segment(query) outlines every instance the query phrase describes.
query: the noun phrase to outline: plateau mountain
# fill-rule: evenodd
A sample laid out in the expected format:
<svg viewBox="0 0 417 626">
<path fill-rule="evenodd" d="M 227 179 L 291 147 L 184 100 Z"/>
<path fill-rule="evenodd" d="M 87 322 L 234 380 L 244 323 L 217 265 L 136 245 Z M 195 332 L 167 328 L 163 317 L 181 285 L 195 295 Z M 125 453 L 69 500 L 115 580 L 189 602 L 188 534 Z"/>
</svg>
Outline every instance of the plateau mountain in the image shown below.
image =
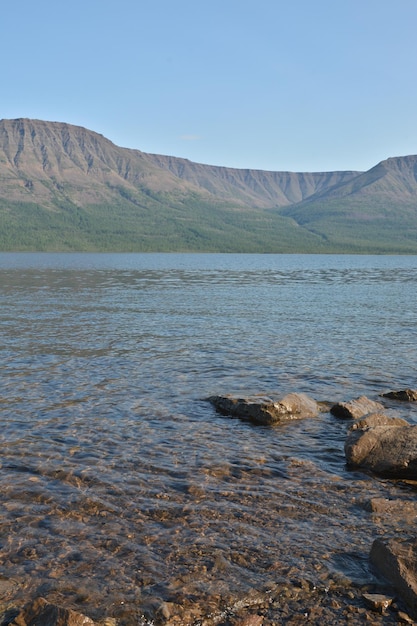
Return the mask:
<svg viewBox="0 0 417 626">
<path fill-rule="evenodd" d="M 146 153 L 117 146 L 103 136 L 84 128 L 64 123 L 25 119 L 0 120 L 0 250 L 180 251 L 269 252 L 392 252 L 417 253 L 417 156 L 397 157 L 382 162 L 367 172 L 348 171 L 308 173 L 278 172 L 232 168 L 194 163 L 186 159 Z"/>
</svg>

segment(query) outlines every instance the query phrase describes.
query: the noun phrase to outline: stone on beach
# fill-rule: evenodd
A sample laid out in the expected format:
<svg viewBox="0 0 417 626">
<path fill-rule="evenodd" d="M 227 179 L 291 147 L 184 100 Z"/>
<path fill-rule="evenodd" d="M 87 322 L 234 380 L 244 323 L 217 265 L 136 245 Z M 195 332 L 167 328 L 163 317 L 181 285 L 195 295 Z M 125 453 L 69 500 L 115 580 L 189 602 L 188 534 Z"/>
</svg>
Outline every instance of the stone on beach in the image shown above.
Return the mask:
<svg viewBox="0 0 417 626">
<path fill-rule="evenodd" d="M 379 475 L 396 478 L 417 479 L 417 425 L 412 425 L 400 418 L 391 418 L 384 414 L 376 413 L 354 423 L 347 436 L 344 446 L 347 463 L 351 466 L 370 470 Z"/>
<path fill-rule="evenodd" d="M 86 616 L 73 610 L 63 608 L 49 603 L 43 598 L 39 597 L 25 606 L 23 610 L 19 613 L 10 626 L 85 626 L 92 625 L 94 626 L 95 622 Z"/>
<path fill-rule="evenodd" d="M 341 402 L 336 404 L 331 407 L 330 411 L 334 416 L 346 419 L 357 419 L 371 413 L 384 410 L 384 406 L 382 404 L 369 399 L 365 395 L 347 402 Z"/>
<path fill-rule="evenodd" d="M 388 392 L 380 395 L 383 397 L 400 401 L 409 402 L 413 402 L 417 401 L 417 390 L 409 389 L 403 389 L 405 390 L 394 391 Z"/>
<path fill-rule="evenodd" d="M 274 400 L 272 398 L 263 396 L 255 396 L 244 398 L 238 398 L 230 396 L 211 396 L 208 399 L 214 406 L 218 412 L 224 415 L 229 415 L 237 417 L 262 425 L 271 425 L 292 420 L 310 417 L 316 417 L 319 412 L 319 407 L 315 400 L 303 393 L 290 393 L 280 399 Z"/>
<path fill-rule="evenodd" d="M 392 538 L 386 539 L 378 538 L 373 542 L 370 554 L 370 561 L 379 574 L 389 581 L 403 600 L 408 606 L 414 618 L 417 617 L 417 538 L 403 539 L 396 539 Z"/>
</svg>

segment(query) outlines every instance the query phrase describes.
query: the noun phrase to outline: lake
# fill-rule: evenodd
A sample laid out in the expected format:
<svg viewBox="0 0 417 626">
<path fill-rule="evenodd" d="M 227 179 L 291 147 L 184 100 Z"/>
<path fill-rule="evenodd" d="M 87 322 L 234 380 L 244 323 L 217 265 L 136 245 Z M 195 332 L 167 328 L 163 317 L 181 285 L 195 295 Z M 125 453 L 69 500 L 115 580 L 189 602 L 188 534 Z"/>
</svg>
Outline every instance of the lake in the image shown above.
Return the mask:
<svg viewBox="0 0 417 626">
<path fill-rule="evenodd" d="M 287 584 L 325 596 L 333 590 L 355 590 L 379 584 L 368 567 L 368 555 L 374 537 L 408 529 L 388 520 L 378 521 L 363 508 L 367 497 L 415 497 L 412 487 L 346 469 L 343 448 L 347 423 L 328 414 L 275 427 L 258 427 L 219 415 L 206 400 L 209 395 L 304 392 L 319 401 L 338 402 L 365 395 L 373 399 L 392 389 L 416 388 L 417 363 L 416 256 L 173 254 L 0 254 L 0 259 L 1 378 L 0 382 L 1 506 L 0 605 L 39 596 L 79 609 L 95 619 L 113 615 L 118 624 L 153 624 L 179 615 L 177 623 L 216 623 L 239 606 L 263 606 L 270 601 L 270 623 L 280 623 L 279 603 L 272 602 Z M 417 424 L 417 407 L 412 404 L 390 405 L 390 412 Z"/>
</svg>

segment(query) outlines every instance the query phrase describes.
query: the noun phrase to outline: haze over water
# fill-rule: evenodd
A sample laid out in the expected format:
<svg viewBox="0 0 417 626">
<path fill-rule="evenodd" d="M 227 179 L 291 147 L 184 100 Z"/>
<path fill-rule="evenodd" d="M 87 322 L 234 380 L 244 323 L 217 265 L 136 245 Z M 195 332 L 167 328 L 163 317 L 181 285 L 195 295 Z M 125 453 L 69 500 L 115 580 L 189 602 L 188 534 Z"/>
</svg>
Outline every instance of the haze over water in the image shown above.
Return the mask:
<svg viewBox="0 0 417 626">
<path fill-rule="evenodd" d="M 1 599 L 39 595 L 75 605 L 93 617 L 113 614 L 128 624 L 147 623 L 142 610 L 150 600 L 188 605 L 200 597 L 214 613 L 254 593 L 265 594 L 280 581 L 300 577 L 325 590 L 345 579 L 359 585 L 372 580 L 366 560 L 374 536 L 390 530 L 389 521 L 381 528 L 362 510 L 363 497 L 395 495 L 405 487 L 346 470 L 343 449 L 347 423 L 324 413 L 318 417 L 272 428 L 260 427 L 218 415 L 205 399 L 212 394 L 236 394 L 306 392 L 317 400 L 337 402 L 364 394 L 373 399 L 389 389 L 416 388 L 417 315 L 415 306 L 417 256 L 134 254 L 0 254 L 0 318 L 1 324 L 0 437 L 2 453 L 1 573 L 8 582 Z M 417 409 L 412 405 L 389 405 L 390 412 L 417 423 Z"/>
</svg>

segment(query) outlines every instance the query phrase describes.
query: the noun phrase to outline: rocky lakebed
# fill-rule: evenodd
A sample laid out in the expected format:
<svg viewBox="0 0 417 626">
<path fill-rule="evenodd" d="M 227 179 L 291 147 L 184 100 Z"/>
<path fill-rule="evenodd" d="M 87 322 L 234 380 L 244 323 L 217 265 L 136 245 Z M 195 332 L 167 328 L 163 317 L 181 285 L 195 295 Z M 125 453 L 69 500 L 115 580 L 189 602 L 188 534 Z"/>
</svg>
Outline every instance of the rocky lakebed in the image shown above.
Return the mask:
<svg viewBox="0 0 417 626">
<path fill-rule="evenodd" d="M 417 425 L 396 415 L 396 406 L 416 403 L 417 390 L 404 389 L 387 393 L 375 400 L 364 396 L 340 403 L 317 402 L 304 393 L 291 393 L 283 397 L 265 396 L 238 397 L 225 395 L 206 398 L 220 416 L 250 422 L 256 427 L 278 428 L 300 420 L 319 419 L 324 413 L 341 422 L 346 466 L 357 478 L 350 485 L 337 476 L 319 476 L 321 470 L 301 457 L 287 460 L 286 471 L 292 478 L 292 488 L 283 493 L 283 502 L 274 504 L 274 515 L 270 517 L 267 511 L 271 504 L 248 494 L 226 493 L 229 468 L 219 466 L 216 471 L 225 481 L 224 496 L 229 498 L 230 512 L 241 524 L 252 523 L 253 507 L 258 507 L 258 531 L 261 535 L 271 523 L 276 524 L 276 543 L 287 553 L 292 553 L 292 561 L 279 562 L 279 549 L 271 550 L 270 559 L 250 548 L 234 548 L 232 538 L 227 558 L 216 546 L 211 549 L 198 540 L 187 546 L 176 544 L 174 524 L 172 540 L 180 559 L 199 554 L 198 567 L 160 584 L 151 584 L 143 574 L 140 581 L 125 586 L 125 595 L 90 602 L 87 582 L 71 595 L 61 593 L 57 580 L 65 576 L 65 568 L 51 564 L 46 584 L 44 570 L 35 565 L 40 553 L 35 542 L 24 557 L 31 563 L 30 583 L 8 576 L 8 564 L 13 563 L 14 556 L 3 545 L 2 574 L 0 581 L 1 626 L 79 626 L 93 624 L 104 626 L 132 626 L 136 624 L 208 626 L 269 626 L 276 624 L 413 624 L 417 618 L 417 538 L 415 521 L 417 516 Z M 356 561 L 355 575 L 343 570 L 329 572 L 327 565 L 331 558 L 325 545 L 328 533 L 338 533 L 338 525 L 351 524 L 349 506 L 359 508 L 363 517 L 375 529 L 373 535 L 361 539 L 364 557 Z M 245 593 L 236 593 L 229 569 L 231 563 L 243 572 L 250 562 L 256 563 L 258 558 L 269 575 L 260 587 L 247 585 Z M 307 545 L 302 539 L 290 545 L 285 529 L 293 518 L 305 523 L 306 537 L 311 523 L 320 528 L 313 539 L 321 556 L 305 566 Z M 189 492 L 197 500 L 204 499 L 204 493 L 192 485 Z M 259 481 L 268 472 L 259 462 Z M 213 508 L 206 512 L 212 523 L 217 514 Z M 249 498 L 252 509 L 250 521 L 246 505 Z M 349 554 L 344 548 L 344 565 L 349 562 Z M 111 573 L 116 579 L 119 574 L 115 564 Z M 224 523 L 227 513 L 218 516 L 219 523 Z M 158 543 L 158 535 L 148 540 Z M 111 542 L 111 525 L 107 531 Z M 210 593 L 204 592 L 209 582 Z"/>
</svg>

